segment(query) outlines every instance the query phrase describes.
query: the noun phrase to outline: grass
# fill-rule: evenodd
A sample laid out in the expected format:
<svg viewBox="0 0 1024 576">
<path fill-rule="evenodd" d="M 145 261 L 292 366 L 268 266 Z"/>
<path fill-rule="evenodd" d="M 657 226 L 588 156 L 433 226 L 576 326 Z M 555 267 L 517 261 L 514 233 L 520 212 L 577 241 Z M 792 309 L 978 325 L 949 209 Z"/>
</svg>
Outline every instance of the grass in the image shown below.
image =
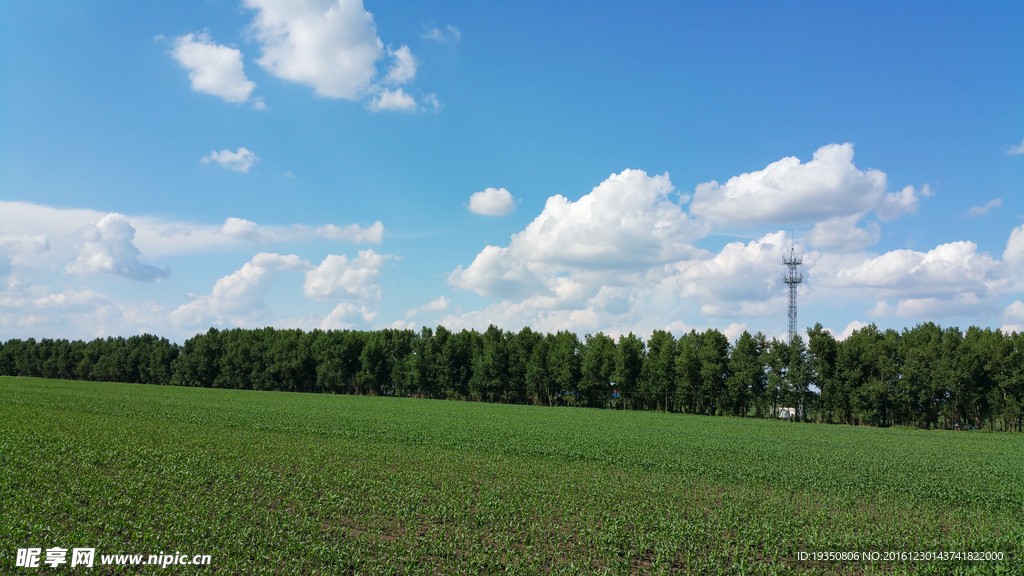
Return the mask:
<svg viewBox="0 0 1024 576">
<path fill-rule="evenodd" d="M 31 573 L 13 565 L 17 547 L 95 547 L 98 554 L 210 553 L 212 566 L 167 568 L 180 573 L 368 574 L 568 574 L 707 573 L 752 574 L 825 573 L 1020 574 L 1024 568 L 1024 439 L 1021 435 L 843 427 L 746 419 L 383 398 L 218 390 L 0 377 L 0 543 L 0 573 Z M 1003 561 L 801 561 L 799 552 L 1003 552 Z M 89 574 L 153 573 L 158 567 L 96 567 Z M 72 571 L 66 566 L 39 573 Z"/>
</svg>

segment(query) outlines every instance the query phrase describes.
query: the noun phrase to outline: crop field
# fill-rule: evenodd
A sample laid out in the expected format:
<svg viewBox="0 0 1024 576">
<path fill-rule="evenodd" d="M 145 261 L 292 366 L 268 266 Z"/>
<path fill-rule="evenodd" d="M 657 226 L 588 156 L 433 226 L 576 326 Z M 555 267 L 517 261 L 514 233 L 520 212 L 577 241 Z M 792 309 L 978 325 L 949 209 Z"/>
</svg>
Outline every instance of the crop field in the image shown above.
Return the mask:
<svg viewBox="0 0 1024 576">
<path fill-rule="evenodd" d="M 375 397 L 277 393 L 0 377 L 0 574 L 154 574 L 159 573 L 376 574 L 866 574 L 1021 574 L 1024 570 L 1024 438 L 1019 434 L 867 428 L 654 413 L 539 407 Z M 15 568 L 17 548 L 84 547 L 96 548 L 95 567 Z M 100 566 L 100 554 L 177 554 L 211 555 L 207 566 Z M 814 555 L 829 552 L 877 552 L 876 558 L 831 561 Z M 1001 554 L 1002 560 L 968 560 L 971 553 Z M 932 559 L 900 559 L 903 552 Z"/>
</svg>

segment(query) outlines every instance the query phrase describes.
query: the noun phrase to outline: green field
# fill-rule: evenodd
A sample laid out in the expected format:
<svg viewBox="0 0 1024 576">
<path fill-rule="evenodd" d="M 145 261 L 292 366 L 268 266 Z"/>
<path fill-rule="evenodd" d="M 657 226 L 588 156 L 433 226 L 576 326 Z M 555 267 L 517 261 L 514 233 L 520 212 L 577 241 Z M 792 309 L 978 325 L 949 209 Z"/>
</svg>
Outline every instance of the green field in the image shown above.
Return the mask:
<svg viewBox="0 0 1024 576">
<path fill-rule="evenodd" d="M 865 428 L 746 419 L 390 398 L 238 391 L 0 377 L 0 572 L 110 574 L 161 573 L 159 566 L 15 569 L 16 548 L 95 547 L 99 554 L 211 554 L 210 567 L 167 567 L 174 573 L 374 574 L 428 573 L 590 574 L 961 573 L 1021 574 L 1024 570 L 1024 437 L 1018 434 Z M 867 552 L 960 552 L 961 560 L 800 561 L 800 552 Z M 968 552 L 1001 552 L 1004 560 L 966 561 Z"/>
</svg>

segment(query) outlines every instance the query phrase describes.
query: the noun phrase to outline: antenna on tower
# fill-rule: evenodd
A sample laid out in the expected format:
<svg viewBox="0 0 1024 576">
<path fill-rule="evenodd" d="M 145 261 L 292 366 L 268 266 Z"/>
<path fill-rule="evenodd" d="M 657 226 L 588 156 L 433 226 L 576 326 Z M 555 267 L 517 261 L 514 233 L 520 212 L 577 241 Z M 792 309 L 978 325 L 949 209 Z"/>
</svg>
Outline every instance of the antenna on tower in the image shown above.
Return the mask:
<svg viewBox="0 0 1024 576">
<path fill-rule="evenodd" d="M 797 334 L 797 285 L 802 282 L 803 276 L 797 272 L 797 267 L 802 265 L 802 257 L 796 255 L 795 250 L 795 246 L 792 246 L 789 257 L 784 257 L 783 262 L 788 268 L 788 273 L 783 276 L 783 280 L 789 287 L 789 304 L 788 309 L 789 331 L 789 341 L 792 343 Z"/>
</svg>

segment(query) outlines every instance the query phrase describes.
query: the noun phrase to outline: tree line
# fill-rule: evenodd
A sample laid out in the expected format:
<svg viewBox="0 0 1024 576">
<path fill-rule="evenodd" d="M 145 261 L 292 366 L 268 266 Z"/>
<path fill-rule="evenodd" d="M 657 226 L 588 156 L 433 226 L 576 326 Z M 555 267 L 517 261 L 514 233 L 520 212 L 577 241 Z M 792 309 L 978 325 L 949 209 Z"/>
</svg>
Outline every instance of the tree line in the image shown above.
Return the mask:
<svg viewBox="0 0 1024 576">
<path fill-rule="evenodd" d="M 869 325 L 838 341 L 819 324 L 789 342 L 744 331 L 733 343 L 716 328 L 677 337 L 657 329 L 646 342 L 631 333 L 615 339 L 600 332 L 580 339 L 573 331 L 543 334 L 524 327 L 518 334 L 491 326 L 483 333 L 473 330 L 451 331 L 442 326 L 420 330 L 333 331 L 262 328 L 221 330 L 213 328 L 179 345 L 150 334 L 89 341 L 12 339 L 0 344 L 0 375 L 239 389 L 397 396 L 541 405 L 663 411 L 745 417 L 779 417 L 786 410 L 795 420 L 862 425 L 1021 431 L 1024 420 L 1024 334 L 972 327 L 965 331 L 928 322 L 900 332 Z"/>
</svg>

